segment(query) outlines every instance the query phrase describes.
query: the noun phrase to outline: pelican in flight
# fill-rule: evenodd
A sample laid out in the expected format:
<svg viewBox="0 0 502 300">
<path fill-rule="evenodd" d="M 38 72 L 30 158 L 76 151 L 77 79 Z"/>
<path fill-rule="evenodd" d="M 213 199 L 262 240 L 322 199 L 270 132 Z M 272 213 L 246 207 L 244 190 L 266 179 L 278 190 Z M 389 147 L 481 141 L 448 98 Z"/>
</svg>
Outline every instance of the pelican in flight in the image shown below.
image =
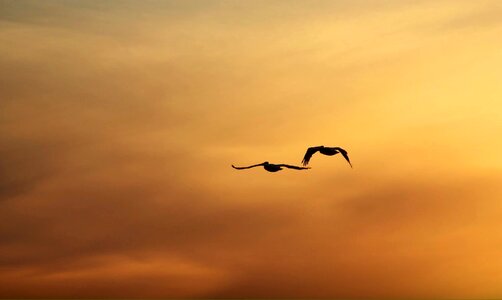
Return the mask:
<svg viewBox="0 0 502 300">
<path fill-rule="evenodd" d="M 241 170 L 242 169 L 247 169 L 255 167 L 262 166 L 267 171 L 271 172 L 275 172 L 279 171 L 283 169 L 283 167 L 297 170 L 301 170 L 310 169 L 309 167 L 301 167 L 284 164 L 272 164 L 267 161 L 260 164 L 253 165 L 245 167 L 237 167 L 233 165 L 231 166 L 235 169 Z"/>
<path fill-rule="evenodd" d="M 302 161 L 303 166 L 307 166 L 311 158 L 316 152 L 320 152 L 320 153 L 325 155 L 332 156 L 336 154 L 341 153 L 342 155 L 347 161 L 351 167 L 352 167 L 351 163 L 349 159 L 347 151 L 339 147 L 335 147 L 315 146 L 317 147 L 312 147 L 308 148 L 306 152 Z"/>
</svg>

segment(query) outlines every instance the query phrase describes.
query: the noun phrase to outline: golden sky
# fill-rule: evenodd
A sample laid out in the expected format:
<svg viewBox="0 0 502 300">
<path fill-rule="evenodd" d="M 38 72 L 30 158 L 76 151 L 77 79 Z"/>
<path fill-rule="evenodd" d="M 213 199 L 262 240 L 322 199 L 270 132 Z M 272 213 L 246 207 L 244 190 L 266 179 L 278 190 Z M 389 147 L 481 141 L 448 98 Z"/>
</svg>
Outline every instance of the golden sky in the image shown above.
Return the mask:
<svg viewBox="0 0 502 300">
<path fill-rule="evenodd" d="M 294 297 L 381 298 L 502 298 L 502 1 L 451 0 L 252 1 L 0 1 L 0 297 Z M 341 146 L 348 150 L 354 166 L 352 170 L 341 157 L 313 156 L 311 170 L 270 173 L 258 168 L 239 172 L 229 166 L 264 162 L 299 164 L 308 145 Z"/>
</svg>

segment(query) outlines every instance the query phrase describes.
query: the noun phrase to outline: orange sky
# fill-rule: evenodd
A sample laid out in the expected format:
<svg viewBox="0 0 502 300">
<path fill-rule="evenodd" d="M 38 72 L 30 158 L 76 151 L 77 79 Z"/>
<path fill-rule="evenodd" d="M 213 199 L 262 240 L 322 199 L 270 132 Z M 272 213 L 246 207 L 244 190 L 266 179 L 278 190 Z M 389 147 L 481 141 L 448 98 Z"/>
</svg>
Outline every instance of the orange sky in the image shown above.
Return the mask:
<svg viewBox="0 0 502 300">
<path fill-rule="evenodd" d="M 369 1 L 0 1 L 0 297 L 211 297 L 454 298 L 502 298 L 502 5 L 501 1 Z M 287 170 L 273 174 L 260 169 L 236 171 L 229 164 L 246 165 L 266 161 L 299 165 L 307 146 L 322 145 L 346 147 L 355 166 L 352 170 L 341 157 L 314 156 L 309 171 Z"/>
</svg>

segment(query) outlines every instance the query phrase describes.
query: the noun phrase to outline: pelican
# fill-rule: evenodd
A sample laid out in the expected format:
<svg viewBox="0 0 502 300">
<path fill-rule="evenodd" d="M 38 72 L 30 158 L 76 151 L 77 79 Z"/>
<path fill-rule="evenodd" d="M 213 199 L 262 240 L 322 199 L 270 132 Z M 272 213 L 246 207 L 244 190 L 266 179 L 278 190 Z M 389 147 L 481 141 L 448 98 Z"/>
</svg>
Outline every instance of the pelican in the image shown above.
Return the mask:
<svg viewBox="0 0 502 300">
<path fill-rule="evenodd" d="M 242 169 L 247 169 L 260 166 L 263 166 L 265 170 L 271 172 L 275 172 L 279 171 L 283 169 L 283 167 L 297 170 L 301 170 L 310 169 L 310 167 L 301 167 L 284 164 L 272 164 L 267 161 L 260 164 L 253 165 L 245 167 L 237 167 L 233 165 L 231 166 L 235 169 L 241 170 Z"/>
<path fill-rule="evenodd" d="M 332 156 L 336 154 L 341 153 L 342 155 L 347 161 L 351 167 L 352 167 L 351 163 L 349 159 L 347 151 L 339 147 L 333 147 L 318 146 L 314 147 L 310 147 L 308 148 L 302 161 L 303 166 L 307 166 L 310 160 L 313 155 L 314 154 L 319 151 L 320 153 L 325 155 Z"/>
</svg>

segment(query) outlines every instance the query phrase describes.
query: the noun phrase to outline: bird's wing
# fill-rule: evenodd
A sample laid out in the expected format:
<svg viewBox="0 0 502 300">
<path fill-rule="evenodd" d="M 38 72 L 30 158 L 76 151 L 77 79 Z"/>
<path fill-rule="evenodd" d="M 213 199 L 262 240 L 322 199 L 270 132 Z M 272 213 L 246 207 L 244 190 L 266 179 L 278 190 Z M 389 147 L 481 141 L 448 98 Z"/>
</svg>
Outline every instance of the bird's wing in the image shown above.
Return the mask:
<svg viewBox="0 0 502 300">
<path fill-rule="evenodd" d="M 316 147 L 309 147 L 306 152 L 302 161 L 302 163 L 304 166 L 308 165 L 309 162 L 313 154 L 314 154 L 318 151 L 319 151 L 322 146 L 318 146 Z"/>
<path fill-rule="evenodd" d="M 284 167 L 292 169 L 301 170 L 310 169 L 310 167 L 302 167 L 290 165 L 284 164 L 280 164 L 277 166 Z"/>
<path fill-rule="evenodd" d="M 339 147 L 335 147 L 335 149 L 339 151 L 343 156 L 349 164 L 351 167 L 352 169 L 352 165 L 349 158 L 347 151 Z"/>
<path fill-rule="evenodd" d="M 235 169 L 241 170 L 242 169 L 247 169 L 259 166 L 261 166 L 264 164 L 262 163 L 260 164 L 258 164 L 245 167 L 237 167 L 233 165 L 231 166 Z"/>
</svg>

